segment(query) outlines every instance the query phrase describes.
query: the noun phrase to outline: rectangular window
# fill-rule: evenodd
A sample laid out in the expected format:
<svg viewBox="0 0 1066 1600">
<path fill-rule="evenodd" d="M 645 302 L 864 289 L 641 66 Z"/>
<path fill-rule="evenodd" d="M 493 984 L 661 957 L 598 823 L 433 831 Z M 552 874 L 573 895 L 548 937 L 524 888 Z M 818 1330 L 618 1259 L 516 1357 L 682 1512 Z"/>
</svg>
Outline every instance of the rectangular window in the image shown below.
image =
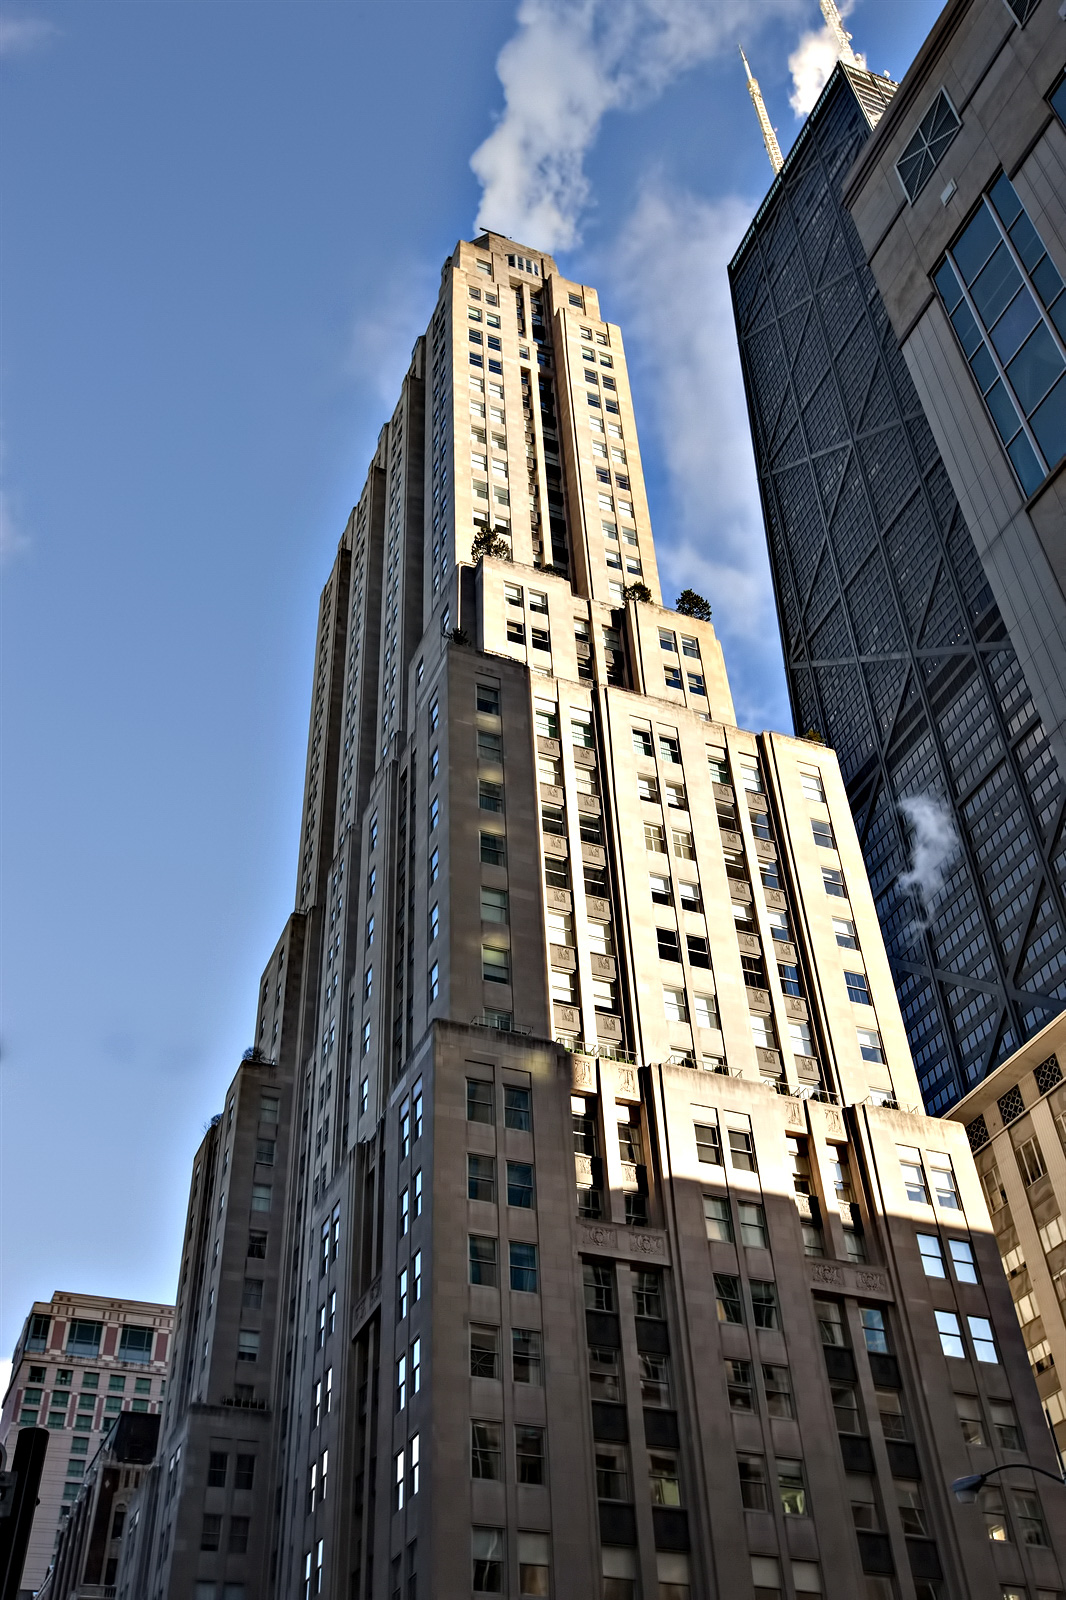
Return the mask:
<svg viewBox="0 0 1066 1600">
<path fill-rule="evenodd" d="M 504 1589 L 505 1548 L 503 1530 L 498 1528 L 474 1527 L 472 1531 L 472 1588 L 475 1594 L 502 1594 Z"/>
<path fill-rule="evenodd" d="M 859 946 L 854 922 L 849 919 L 837 917 L 832 917 L 832 925 L 838 946 L 848 949 L 857 950 Z"/>
<path fill-rule="evenodd" d="M 498 1285 L 497 1243 L 496 1238 L 470 1235 L 469 1240 L 469 1279 L 472 1284 L 494 1287 Z"/>
<path fill-rule="evenodd" d="M 925 1276 L 936 1278 L 944 1278 L 946 1274 L 941 1243 L 937 1236 L 918 1233 L 917 1241 Z"/>
<path fill-rule="evenodd" d="M 812 819 L 811 826 L 815 844 L 824 848 L 835 849 L 835 839 L 832 827 L 828 821 L 817 819 Z"/>
<path fill-rule="evenodd" d="M 734 1275 L 714 1273 L 716 1296 L 717 1317 L 719 1322 L 739 1325 L 743 1323 L 743 1314 L 739 1278 Z"/>
<path fill-rule="evenodd" d="M 779 1325 L 779 1318 L 775 1284 L 771 1281 L 752 1280 L 750 1285 L 753 1305 L 754 1326 L 769 1329 L 776 1329 Z"/>
<path fill-rule="evenodd" d="M 470 1377 L 498 1379 L 500 1375 L 499 1364 L 499 1329 L 494 1327 L 472 1324 L 470 1331 Z"/>
<path fill-rule="evenodd" d="M 531 1093 L 529 1089 L 509 1085 L 504 1087 L 505 1126 L 522 1131 L 531 1131 Z"/>
<path fill-rule="evenodd" d="M 677 1022 L 684 1022 L 688 1021 L 688 1015 L 685 991 L 679 988 L 664 987 L 663 992 L 664 1010 L 668 1021 Z"/>
<path fill-rule="evenodd" d="M 937 1205 L 944 1209 L 961 1210 L 957 1189 L 950 1157 L 945 1153 L 927 1152 L 927 1165 L 934 1194 Z"/>
<path fill-rule="evenodd" d="M 512 1331 L 512 1374 L 514 1382 L 540 1386 L 542 1382 L 542 1354 L 541 1335 L 539 1331 L 515 1328 Z"/>
<path fill-rule="evenodd" d="M 482 945 L 482 971 L 484 980 L 505 984 L 510 983 L 510 960 L 509 951 L 492 946 Z"/>
<path fill-rule="evenodd" d="M 1046 1174 L 1046 1168 L 1038 1142 L 1034 1136 L 1017 1147 L 1015 1154 L 1024 1183 L 1029 1186 Z"/>
<path fill-rule="evenodd" d="M 998 1365 L 998 1357 L 991 1322 L 987 1318 L 969 1315 L 966 1319 L 978 1362 Z"/>
<path fill-rule="evenodd" d="M 958 1359 L 965 1359 L 965 1351 L 958 1316 L 954 1313 L 947 1311 L 935 1311 L 934 1314 L 943 1353 L 947 1356 Z"/>
<path fill-rule="evenodd" d="M 866 1350 L 876 1354 L 889 1354 L 889 1344 L 884 1312 L 879 1307 L 860 1307 L 860 1318 Z"/>
<path fill-rule="evenodd" d="M 741 1241 L 744 1245 L 764 1249 L 768 1244 L 768 1237 L 764 1207 L 758 1203 L 739 1201 L 738 1207 Z"/>
<path fill-rule="evenodd" d="M 513 1207 L 527 1209 L 534 1209 L 534 1190 L 533 1167 L 530 1163 L 507 1161 L 507 1204 Z"/>
<path fill-rule="evenodd" d="M 540 1485 L 546 1482 L 545 1465 L 544 1430 L 539 1427 L 519 1424 L 515 1428 L 516 1471 L 518 1483 Z"/>
<path fill-rule="evenodd" d="M 597 1443 L 595 1450 L 596 1486 L 598 1500 L 626 1502 L 630 1499 L 627 1451 L 624 1446 Z"/>
<path fill-rule="evenodd" d="M 502 835 L 481 831 L 480 836 L 480 859 L 483 864 L 498 865 L 505 865 L 505 842 Z"/>
<path fill-rule="evenodd" d="M 467 1160 L 468 1174 L 468 1199 L 480 1201 L 495 1202 L 495 1161 L 493 1157 L 468 1154 Z"/>
<path fill-rule="evenodd" d="M 957 1239 L 949 1239 L 948 1246 L 956 1278 L 959 1282 L 976 1284 L 979 1280 L 973 1248 L 968 1241 Z"/>
<path fill-rule="evenodd" d="M 500 1423 L 484 1421 L 471 1421 L 471 1477 L 478 1479 L 498 1480 L 502 1477 L 501 1428 Z"/>
<path fill-rule="evenodd" d="M 849 999 L 854 1003 L 865 1005 L 871 1004 L 868 982 L 865 974 L 845 971 L 844 975 Z"/>
<path fill-rule="evenodd" d="M 703 1200 L 707 1238 L 731 1244 L 734 1239 L 732 1216 L 728 1198 L 721 1196 L 704 1195 Z"/>
<path fill-rule="evenodd" d="M 727 1131 L 731 1165 L 741 1170 L 753 1172 L 757 1171 L 757 1167 L 752 1134 L 748 1129 L 730 1127 Z"/>
<path fill-rule="evenodd" d="M 695 1123 L 694 1128 L 698 1160 L 702 1163 L 718 1166 L 723 1165 L 720 1131 L 717 1124 Z"/>
<path fill-rule="evenodd" d="M 511 1290 L 533 1293 L 537 1292 L 538 1278 L 537 1248 L 535 1244 L 512 1241 L 509 1244 L 509 1278 Z"/>
<path fill-rule="evenodd" d="M 778 1458 L 777 1466 L 779 1497 L 782 1511 L 785 1516 L 803 1516 L 807 1514 L 806 1495 L 802 1461 Z"/>
<path fill-rule="evenodd" d="M 822 874 L 823 884 L 827 895 L 840 898 L 846 898 L 846 891 L 842 873 L 839 869 L 822 867 Z"/>
<path fill-rule="evenodd" d="M 737 1457 L 742 1505 L 746 1510 L 761 1511 L 769 1511 L 769 1503 L 765 1463 L 763 1456 L 741 1455 Z M 764 1591 L 768 1600 L 777 1600 L 781 1593 L 780 1589 Z M 759 1600 L 763 1600 L 763 1594 L 756 1590 Z"/>
<path fill-rule="evenodd" d="M 861 1059 L 877 1064 L 884 1064 L 884 1055 L 880 1035 L 876 1030 L 862 1029 L 857 1029 L 857 1038 Z"/>
<path fill-rule="evenodd" d="M 1066 303 L 1062 279 L 1009 179 L 1001 173 L 933 278 L 984 402 L 1026 496 L 1032 494 L 1066 451 L 1066 343 Z"/>
<path fill-rule="evenodd" d="M 489 1124 L 494 1122 L 493 1084 L 485 1080 L 467 1078 L 466 1086 L 467 1121 Z"/>
</svg>

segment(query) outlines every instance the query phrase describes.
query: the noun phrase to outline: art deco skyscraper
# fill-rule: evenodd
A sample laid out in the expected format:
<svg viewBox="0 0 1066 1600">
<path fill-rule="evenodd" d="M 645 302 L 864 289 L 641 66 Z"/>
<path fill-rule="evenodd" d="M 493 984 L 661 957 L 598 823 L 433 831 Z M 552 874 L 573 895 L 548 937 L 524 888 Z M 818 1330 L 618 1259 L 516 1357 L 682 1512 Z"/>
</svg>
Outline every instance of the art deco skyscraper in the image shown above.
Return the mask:
<svg viewBox="0 0 1066 1600">
<path fill-rule="evenodd" d="M 844 178 L 894 95 L 895 85 L 859 67 L 840 63 L 788 154 L 729 269 L 792 706 L 797 730 L 817 729 L 838 752 L 926 1106 L 940 1113 L 1058 1012 L 1066 999 L 1066 860 L 1059 765 L 937 446 L 842 193 Z"/>
<path fill-rule="evenodd" d="M 1000 1599 L 999 1573 L 1057 1586 L 1053 1499 L 1026 1474 L 1002 1514 L 1016 1540 L 993 1572 L 983 1516 L 951 1499 L 947 1481 L 987 1458 L 965 1444 L 955 1400 L 1010 1411 L 1033 1462 L 1050 1466 L 1050 1449 L 962 1128 L 925 1120 L 837 760 L 821 745 L 738 729 L 712 624 L 662 608 L 620 330 L 602 319 L 595 290 L 562 277 L 549 257 L 490 233 L 456 248 L 322 596 L 295 914 L 262 979 L 256 1039 L 196 1160 L 163 1454 L 132 1529 L 117 1591 L 131 1600 L 552 1596 L 557 1600 L 796 1596 Z"/>
</svg>

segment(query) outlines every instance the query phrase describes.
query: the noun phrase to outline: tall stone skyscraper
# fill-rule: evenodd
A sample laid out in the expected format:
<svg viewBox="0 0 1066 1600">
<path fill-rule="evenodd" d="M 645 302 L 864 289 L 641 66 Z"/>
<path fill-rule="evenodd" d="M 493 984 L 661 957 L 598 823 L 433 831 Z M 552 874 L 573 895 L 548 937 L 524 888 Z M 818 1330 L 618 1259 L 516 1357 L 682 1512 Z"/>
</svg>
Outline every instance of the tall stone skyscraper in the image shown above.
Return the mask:
<svg viewBox="0 0 1066 1600">
<path fill-rule="evenodd" d="M 955 1503 L 948 1481 L 993 1460 L 959 1416 L 1009 1419 L 1026 1460 L 1051 1468 L 1050 1447 L 962 1127 L 925 1119 L 837 759 L 821 744 L 738 729 L 712 624 L 662 608 L 620 330 L 602 319 L 595 290 L 562 277 L 550 258 L 491 233 L 456 248 L 321 599 L 295 913 L 264 974 L 252 1051 L 195 1159 L 162 1458 L 131 1522 L 117 1593 L 131 1600 L 395 1600 L 508 1595 L 574 1600 L 1001 1598 L 1003 1581 L 1062 1586 L 1053 1486 L 1025 1472 L 1011 1478 L 998 1523 L 1012 1538 L 990 1561 L 984 1512 Z"/>
<path fill-rule="evenodd" d="M 729 269 L 793 713 L 798 731 L 817 729 L 836 750 L 850 799 L 926 1107 L 940 1113 L 1061 1010 L 1066 998 L 1066 867 L 1060 768 L 937 446 L 842 193 L 843 180 L 895 93 L 887 79 L 841 62 L 788 154 Z"/>
</svg>

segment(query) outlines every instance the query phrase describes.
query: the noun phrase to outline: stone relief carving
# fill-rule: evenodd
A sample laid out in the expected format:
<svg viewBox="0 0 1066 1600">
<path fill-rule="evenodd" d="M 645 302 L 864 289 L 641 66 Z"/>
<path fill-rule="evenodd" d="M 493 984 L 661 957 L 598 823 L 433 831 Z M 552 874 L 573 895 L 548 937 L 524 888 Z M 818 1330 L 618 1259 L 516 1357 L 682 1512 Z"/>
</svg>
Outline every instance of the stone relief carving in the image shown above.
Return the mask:
<svg viewBox="0 0 1066 1600">
<path fill-rule="evenodd" d="M 594 1061 L 588 1058 L 574 1056 L 572 1060 L 572 1085 L 575 1090 L 594 1090 L 596 1085 L 596 1071 Z"/>
<path fill-rule="evenodd" d="M 844 1280 L 841 1268 L 829 1263 L 822 1263 L 813 1267 L 812 1274 L 813 1281 L 843 1288 Z"/>
<path fill-rule="evenodd" d="M 613 1228 L 604 1226 L 586 1226 L 581 1229 L 582 1242 L 587 1245 L 603 1248 L 617 1249 L 617 1230 Z"/>
</svg>

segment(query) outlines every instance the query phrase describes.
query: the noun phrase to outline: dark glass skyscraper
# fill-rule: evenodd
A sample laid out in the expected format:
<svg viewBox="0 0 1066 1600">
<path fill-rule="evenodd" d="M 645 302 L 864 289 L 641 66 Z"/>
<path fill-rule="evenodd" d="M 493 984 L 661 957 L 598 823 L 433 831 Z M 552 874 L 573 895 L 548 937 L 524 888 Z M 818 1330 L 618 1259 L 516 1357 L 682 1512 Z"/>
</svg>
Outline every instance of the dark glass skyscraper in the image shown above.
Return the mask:
<svg viewBox="0 0 1066 1600">
<path fill-rule="evenodd" d="M 802 130 L 730 266 L 730 277 L 792 707 L 798 732 L 816 729 L 836 748 L 851 801 L 927 1108 L 939 1113 L 1066 1004 L 1066 854 L 1061 776 L 841 194 L 842 180 L 893 92 L 893 84 L 840 63 Z"/>
</svg>

